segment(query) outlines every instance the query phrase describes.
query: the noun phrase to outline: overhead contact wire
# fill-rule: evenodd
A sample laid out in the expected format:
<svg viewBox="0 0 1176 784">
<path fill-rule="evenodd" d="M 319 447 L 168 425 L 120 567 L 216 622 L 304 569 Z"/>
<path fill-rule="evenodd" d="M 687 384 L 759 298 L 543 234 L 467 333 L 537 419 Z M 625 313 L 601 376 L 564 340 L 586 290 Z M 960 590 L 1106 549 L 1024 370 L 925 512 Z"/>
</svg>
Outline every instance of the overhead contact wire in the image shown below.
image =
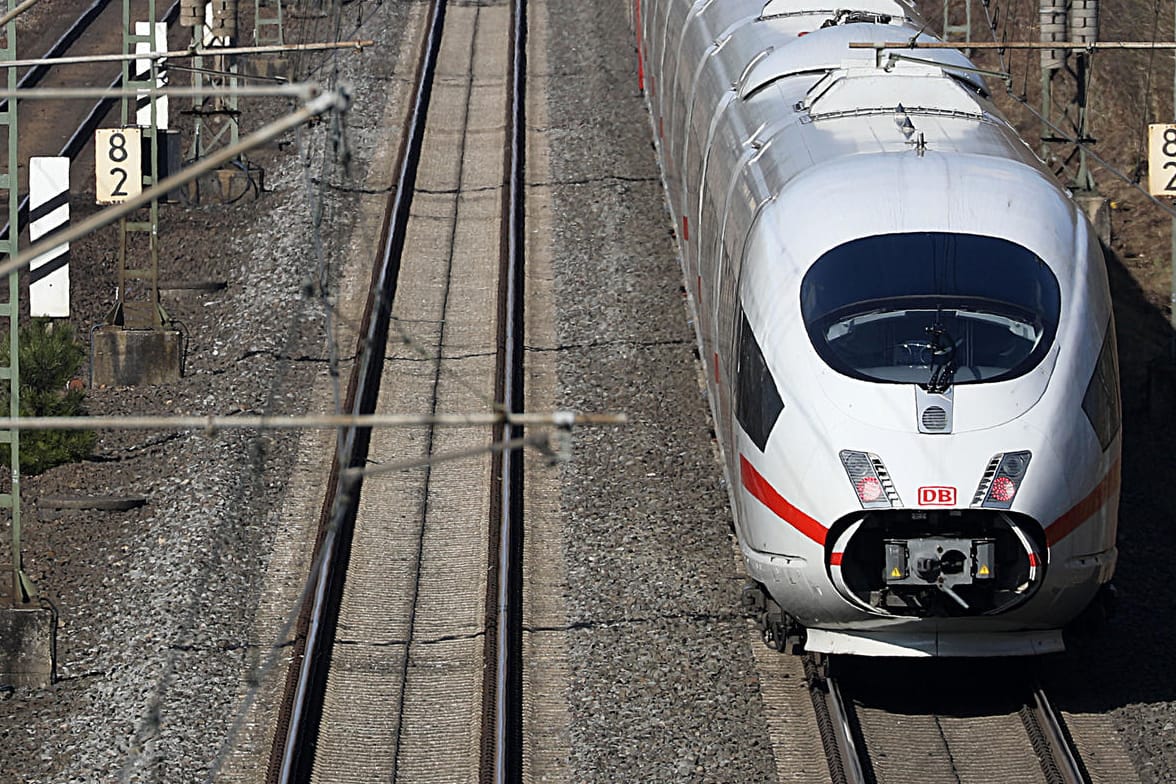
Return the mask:
<svg viewBox="0 0 1176 784">
<path fill-rule="evenodd" d="M 1095 152 L 1093 146 L 1068 134 L 1058 126 L 1046 118 L 1029 103 L 1026 97 L 1017 95 L 1011 88 L 1011 84 L 1006 84 L 1006 94 L 1021 105 L 1045 126 L 1067 142 L 1081 148 L 1104 169 L 1118 179 L 1138 192 L 1147 200 L 1171 217 L 1176 218 L 1176 207 L 1171 206 L 1151 194 L 1132 177 L 1124 172 Z M 993 41 L 1000 44 L 993 29 Z M 986 4 L 985 13 L 989 12 Z"/>
</svg>

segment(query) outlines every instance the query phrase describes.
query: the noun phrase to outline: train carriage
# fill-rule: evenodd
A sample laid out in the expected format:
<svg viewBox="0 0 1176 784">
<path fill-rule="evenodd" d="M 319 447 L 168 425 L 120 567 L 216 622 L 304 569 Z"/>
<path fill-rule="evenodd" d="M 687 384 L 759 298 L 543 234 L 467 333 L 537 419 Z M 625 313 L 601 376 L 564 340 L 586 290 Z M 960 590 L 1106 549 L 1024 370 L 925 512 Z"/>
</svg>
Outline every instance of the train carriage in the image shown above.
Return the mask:
<svg viewBox="0 0 1176 784">
<path fill-rule="evenodd" d="M 935 41 L 913 7 L 895 0 L 856 0 L 844 6 L 807 0 L 642 0 L 635 8 L 639 58 L 670 209 L 674 217 L 741 549 L 755 586 L 747 595 L 773 645 L 803 638 L 807 650 L 868 655 L 994 655 L 1043 653 L 1062 649 L 1061 629 L 1089 604 L 1114 571 L 1120 451 L 1119 392 L 1111 303 L 1101 249 L 1087 220 L 1058 182 L 996 110 L 972 64 L 958 50 L 850 48 L 850 42 Z"/>
</svg>

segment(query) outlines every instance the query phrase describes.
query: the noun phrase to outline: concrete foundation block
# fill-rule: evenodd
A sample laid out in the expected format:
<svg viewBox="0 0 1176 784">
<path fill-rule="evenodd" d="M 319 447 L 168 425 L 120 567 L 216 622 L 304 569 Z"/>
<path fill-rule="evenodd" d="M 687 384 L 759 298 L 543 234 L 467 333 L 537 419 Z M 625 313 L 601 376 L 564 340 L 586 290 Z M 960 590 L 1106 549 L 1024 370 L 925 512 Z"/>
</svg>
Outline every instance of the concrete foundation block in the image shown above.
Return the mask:
<svg viewBox="0 0 1176 784">
<path fill-rule="evenodd" d="M 115 386 L 158 385 L 177 381 L 182 377 L 183 339 L 180 331 L 164 329 L 132 329 L 107 325 L 93 331 L 91 351 L 91 385 Z"/>
<path fill-rule="evenodd" d="M 253 197 L 257 199 L 264 190 L 264 170 L 248 163 L 244 168 L 240 167 L 232 167 L 219 169 L 215 172 L 219 189 L 219 197 L 222 202 L 229 203 L 236 201 L 252 193 Z"/>
<path fill-rule="evenodd" d="M 234 166 L 208 172 L 182 186 L 185 200 L 190 204 L 211 203 L 211 202 L 230 203 L 238 201 L 247 196 L 254 199 L 259 198 L 264 191 L 264 169 L 252 164 L 247 164 L 246 169 Z"/>
<path fill-rule="evenodd" d="M 51 685 L 55 674 L 55 641 L 56 625 L 54 612 L 45 608 L 27 608 L 6 606 L 0 608 L 0 684 L 22 687 L 41 688 Z"/>
</svg>

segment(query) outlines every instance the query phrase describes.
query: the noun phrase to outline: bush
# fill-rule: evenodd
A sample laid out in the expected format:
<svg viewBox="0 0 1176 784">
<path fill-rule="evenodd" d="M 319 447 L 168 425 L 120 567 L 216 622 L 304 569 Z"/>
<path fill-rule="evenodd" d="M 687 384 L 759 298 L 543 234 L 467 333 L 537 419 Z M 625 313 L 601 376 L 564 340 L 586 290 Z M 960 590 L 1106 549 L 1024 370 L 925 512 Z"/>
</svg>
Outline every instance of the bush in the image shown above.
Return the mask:
<svg viewBox="0 0 1176 784">
<path fill-rule="evenodd" d="M 19 334 L 20 416 L 81 416 L 86 413 L 83 404 L 85 390 L 70 383 L 79 373 L 86 351 L 70 325 L 55 324 L 43 319 L 36 319 L 21 326 Z M 94 431 L 23 431 L 20 436 L 20 453 L 21 473 L 25 475 L 37 474 L 58 465 L 79 460 L 90 454 L 96 438 Z M 0 380 L 0 416 L 8 416 L 10 403 L 9 384 Z M 7 335 L 0 333 L 0 368 L 9 366 L 10 349 Z M 10 451 L 6 445 L 0 445 L 0 464 L 11 466 Z"/>
</svg>

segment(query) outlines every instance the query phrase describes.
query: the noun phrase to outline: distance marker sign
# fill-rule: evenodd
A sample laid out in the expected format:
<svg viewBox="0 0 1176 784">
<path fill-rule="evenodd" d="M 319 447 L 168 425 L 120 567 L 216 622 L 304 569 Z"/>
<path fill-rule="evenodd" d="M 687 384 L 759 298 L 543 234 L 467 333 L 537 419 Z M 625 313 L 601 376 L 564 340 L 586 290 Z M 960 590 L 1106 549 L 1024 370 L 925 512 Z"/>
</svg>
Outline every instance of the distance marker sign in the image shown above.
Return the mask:
<svg viewBox="0 0 1176 784">
<path fill-rule="evenodd" d="M 142 192 L 141 130 L 137 128 L 96 129 L 95 136 L 96 203 L 101 204 L 113 204 L 123 202 Z"/>
<path fill-rule="evenodd" d="M 1176 124 L 1150 124 L 1148 131 L 1148 167 L 1149 171 L 1148 184 L 1149 193 L 1154 196 L 1176 196 Z"/>
</svg>

